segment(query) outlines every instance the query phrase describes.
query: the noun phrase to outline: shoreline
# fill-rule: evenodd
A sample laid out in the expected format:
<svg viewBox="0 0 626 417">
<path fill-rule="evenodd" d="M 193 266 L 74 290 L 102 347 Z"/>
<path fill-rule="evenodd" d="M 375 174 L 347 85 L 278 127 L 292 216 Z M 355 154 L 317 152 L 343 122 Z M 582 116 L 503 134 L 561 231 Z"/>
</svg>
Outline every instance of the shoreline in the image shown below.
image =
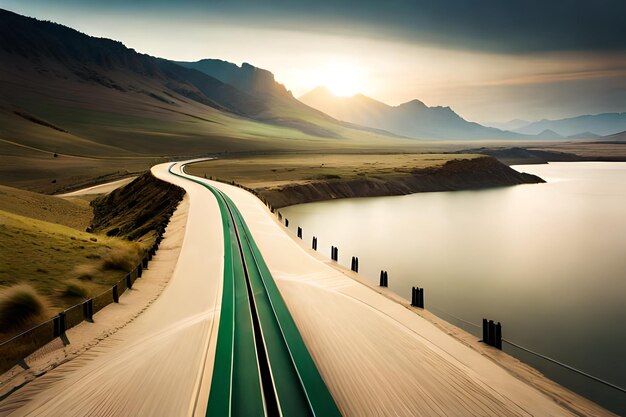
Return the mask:
<svg viewBox="0 0 626 417">
<path fill-rule="evenodd" d="M 343 198 L 393 196 L 425 192 L 473 190 L 496 187 L 546 182 L 537 176 L 518 172 L 491 156 L 474 155 L 420 154 L 417 160 L 409 160 L 413 155 L 391 155 L 399 160 L 390 159 L 389 155 L 382 155 L 318 156 L 314 162 L 308 159 L 292 160 L 287 157 L 269 160 L 264 157 L 244 159 L 227 159 L 188 165 L 188 172 L 199 177 L 215 179 L 220 182 L 239 186 L 251 192 L 277 209 L 293 205 Z M 288 168 L 278 169 L 270 168 L 285 158 Z"/>
</svg>

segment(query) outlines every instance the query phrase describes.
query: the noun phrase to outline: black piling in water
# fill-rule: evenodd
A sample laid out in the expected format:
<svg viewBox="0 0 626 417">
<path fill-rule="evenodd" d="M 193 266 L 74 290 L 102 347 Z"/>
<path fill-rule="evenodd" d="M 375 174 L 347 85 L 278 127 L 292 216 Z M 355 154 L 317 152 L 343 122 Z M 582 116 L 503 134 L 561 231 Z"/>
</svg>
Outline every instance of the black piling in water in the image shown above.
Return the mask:
<svg viewBox="0 0 626 417">
<path fill-rule="evenodd" d="M 358 273 L 358 257 L 354 257 L 353 255 L 351 262 L 351 270 Z"/>
<path fill-rule="evenodd" d="M 488 343 L 489 338 L 488 329 L 488 320 L 484 318 L 483 317 L 482 324 L 482 340 L 484 343 Z"/>
<path fill-rule="evenodd" d="M 417 307 L 417 291 L 416 287 L 412 287 L 411 298 L 411 306 Z"/>
<path fill-rule="evenodd" d="M 335 247 L 335 255 L 334 260 L 337 261 L 338 261 L 338 247 Z"/>
<path fill-rule="evenodd" d="M 502 333 L 501 324 L 499 321 L 495 326 L 495 345 L 494 345 L 497 349 L 502 350 Z"/>
<path fill-rule="evenodd" d="M 425 309 L 424 298 L 424 288 L 420 288 L 419 292 L 419 296 L 418 300 L 419 304 L 419 308 Z"/>
<path fill-rule="evenodd" d="M 299 227 L 297 229 L 297 237 L 301 239 L 302 239 L 302 229 L 303 228 Z"/>
<path fill-rule="evenodd" d="M 116 285 L 112 287 L 112 294 L 113 300 L 115 303 L 119 303 L 119 295 L 117 285 Z"/>
<path fill-rule="evenodd" d="M 317 238 L 314 236 L 312 239 L 312 248 L 313 250 L 317 250 Z"/>
<path fill-rule="evenodd" d="M 285 227 L 289 227 L 289 220 L 285 218 Z"/>
<path fill-rule="evenodd" d="M 420 308 L 424 308 L 424 289 L 422 288 L 416 287 L 412 287 L 412 289 L 411 306 L 412 306 Z"/>
<path fill-rule="evenodd" d="M 495 334 L 495 324 L 493 320 L 489 320 L 488 323 L 488 344 L 491 346 L 495 346 L 496 335 Z"/>
<path fill-rule="evenodd" d="M 381 270 L 380 275 L 380 284 L 378 284 L 382 287 L 388 287 L 388 276 L 387 271 Z"/>
</svg>

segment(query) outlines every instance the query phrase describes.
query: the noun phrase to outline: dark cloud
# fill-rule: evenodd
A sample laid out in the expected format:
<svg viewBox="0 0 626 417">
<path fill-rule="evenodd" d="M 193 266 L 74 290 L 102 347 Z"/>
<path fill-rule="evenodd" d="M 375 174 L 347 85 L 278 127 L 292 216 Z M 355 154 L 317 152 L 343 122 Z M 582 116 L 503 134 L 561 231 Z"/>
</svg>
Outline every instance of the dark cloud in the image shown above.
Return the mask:
<svg viewBox="0 0 626 417">
<path fill-rule="evenodd" d="M 366 0 L 358 1 L 336 0 L 300 1 L 288 0 L 236 0 L 210 1 L 204 0 L 179 2 L 142 0 L 137 3 L 145 7 L 159 7 L 208 13 L 223 13 L 228 15 L 271 21 L 274 25 L 297 26 L 301 28 L 345 31 L 354 30 L 373 35 L 389 36 L 413 42 L 428 43 L 457 48 L 463 48 L 510 53 L 520 53 L 554 51 L 597 51 L 626 50 L 626 0 L 592 0 L 588 1 L 568 0 L 438 0 Z M 126 2 L 118 2 L 119 7 L 125 7 Z M 308 23 L 308 27 L 301 26 L 303 21 Z"/>
<path fill-rule="evenodd" d="M 310 31 L 353 32 L 360 35 L 390 37 L 407 41 L 457 48 L 506 53 L 525 53 L 559 51 L 605 51 L 626 50 L 626 0 L 514 0 L 363 0 L 359 1 L 337 0 L 188 0 L 184 1 L 160 0 L 56 0 L 56 6 L 69 5 L 78 8 L 93 8 L 145 13 L 167 13 L 169 19 L 176 15 L 183 17 L 220 16 L 260 24 L 270 24 L 275 27 L 297 28 Z M 30 0 L 26 3 L 46 4 L 48 0 Z"/>
</svg>

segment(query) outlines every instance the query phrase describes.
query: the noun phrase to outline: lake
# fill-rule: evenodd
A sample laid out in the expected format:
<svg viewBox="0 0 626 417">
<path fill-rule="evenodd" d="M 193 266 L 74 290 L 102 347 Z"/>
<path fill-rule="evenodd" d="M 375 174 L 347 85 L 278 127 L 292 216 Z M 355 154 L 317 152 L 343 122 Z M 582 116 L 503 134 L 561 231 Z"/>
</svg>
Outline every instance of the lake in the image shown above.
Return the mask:
<svg viewBox="0 0 626 417">
<path fill-rule="evenodd" d="M 339 262 L 349 268 L 351 256 L 359 256 L 359 273 L 377 283 L 381 268 L 389 272 L 389 289 L 409 299 L 412 285 L 425 288 L 425 308 L 479 337 L 482 318 L 501 321 L 505 339 L 622 387 L 626 387 L 626 205 L 626 163 L 608 162 L 582 162 L 513 166 L 516 170 L 537 175 L 546 180 L 546 184 L 523 185 L 475 191 L 424 193 L 404 196 L 346 199 L 292 206 L 279 210 L 289 220 L 292 231 L 301 225 L 305 242 L 317 235 L 319 252 L 330 254 L 330 245 L 339 247 Z M 620 414 L 626 414 L 626 394 L 600 384 L 505 343 L 504 350 L 538 369 L 554 380 Z"/>
</svg>

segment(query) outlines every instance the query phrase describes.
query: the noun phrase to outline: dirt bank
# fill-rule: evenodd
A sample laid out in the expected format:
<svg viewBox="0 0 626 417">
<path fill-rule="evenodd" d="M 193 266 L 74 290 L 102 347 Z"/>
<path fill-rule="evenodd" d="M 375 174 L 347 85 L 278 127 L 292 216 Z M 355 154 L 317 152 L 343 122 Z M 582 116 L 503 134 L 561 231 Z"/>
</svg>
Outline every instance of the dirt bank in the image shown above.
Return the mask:
<svg viewBox="0 0 626 417">
<path fill-rule="evenodd" d="M 342 198 L 402 195 L 420 192 L 451 191 L 477 189 L 531 183 L 541 183 L 545 181 L 534 175 L 517 172 L 492 157 L 480 157 L 472 159 L 451 160 L 441 166 L 417 169 L 409 173 L 403 173 L 396 176 L 376 177 L 367 177 L 356 179 L 331 179 L 317 180 L 306 183 L 290 184 L 268 187 L 259 187 L 254 189 L 258 194 L 268 200 L 273 207 L 278 208 L 296 204 Z"/>
</svg>

